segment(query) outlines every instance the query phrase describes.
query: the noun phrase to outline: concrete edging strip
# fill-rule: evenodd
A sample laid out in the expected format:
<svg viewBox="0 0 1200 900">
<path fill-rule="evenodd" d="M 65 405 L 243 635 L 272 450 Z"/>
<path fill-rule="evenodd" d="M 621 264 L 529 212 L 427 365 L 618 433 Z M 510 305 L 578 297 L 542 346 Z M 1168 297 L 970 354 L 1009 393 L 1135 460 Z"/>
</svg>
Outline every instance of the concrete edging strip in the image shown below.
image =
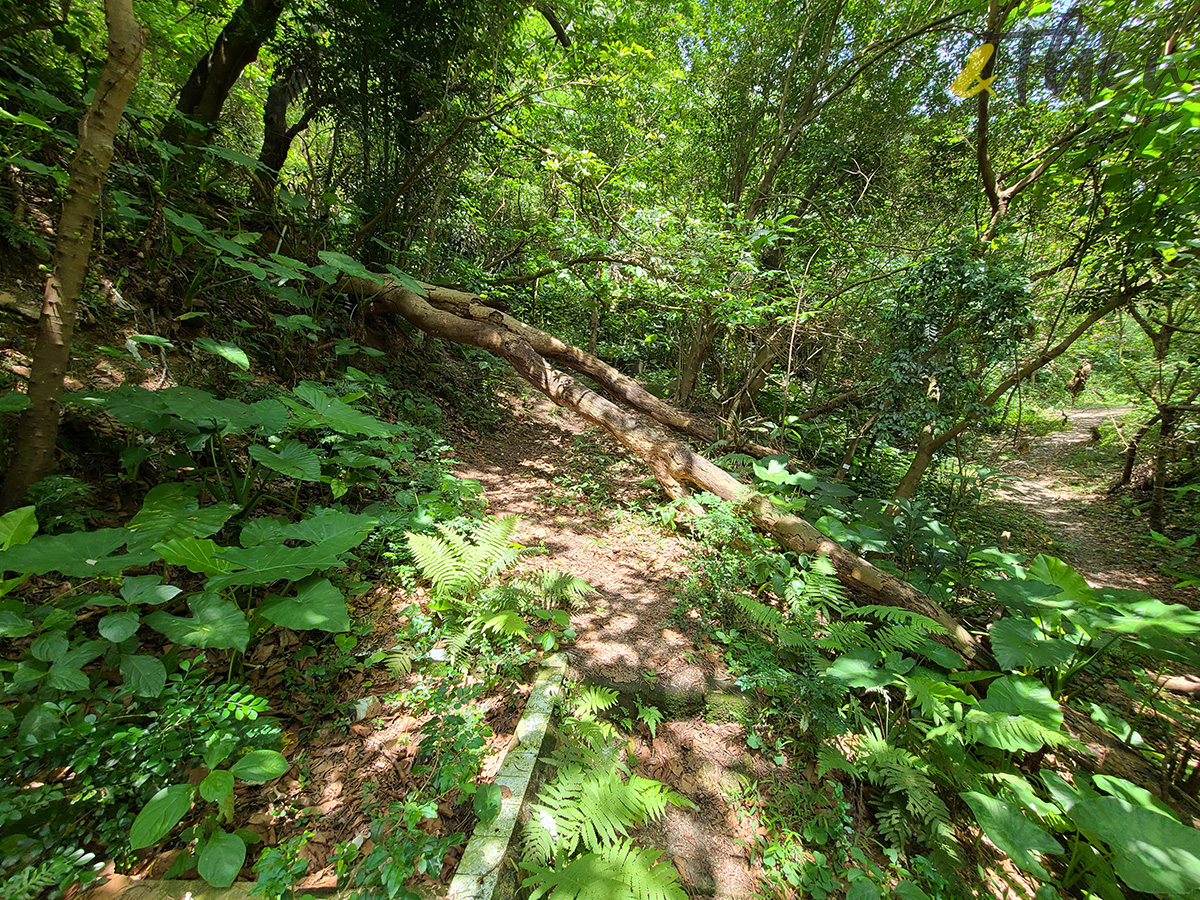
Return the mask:
<svg viewBox="0 0 1200 900">
<path fill-rule="evenodd" d="M 532 774 L 540 753 L 542 742 L 551 720 L 566 668 L 565 659 L 556 655 L 545 659 L 541 670 L 535 680 L 524 712 L 516 728 L 517 743 L 506 755 L 493 783 L 511 791 L 502 801 L 500 812 L 490 824 L 478 826 L 467 845 L 446 896 L 446 900 L 490 900 L 495 890 L 504 858 L 511 840 Z"/>
</svg>

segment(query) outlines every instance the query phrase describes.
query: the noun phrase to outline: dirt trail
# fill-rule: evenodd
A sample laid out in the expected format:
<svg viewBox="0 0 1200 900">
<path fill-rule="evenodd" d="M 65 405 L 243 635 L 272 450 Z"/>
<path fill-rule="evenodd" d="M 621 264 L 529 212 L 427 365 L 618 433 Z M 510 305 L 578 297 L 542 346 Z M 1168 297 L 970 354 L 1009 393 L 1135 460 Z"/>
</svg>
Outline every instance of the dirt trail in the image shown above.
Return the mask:
<svg viewBox="0 0 1200 900">
<path fill-rule="evenodd" d="M 1065 483 L 1064 475 L 1069 469 L 1067 457 L 1094 442 L 1093 429 L 1108 425 L 1130 411 L 1132 407 L 1116 407 L 1063 410 L 1070 425 L 1063 430 L 1033 439 L 1029 451 L 1002 466 L 1006 478 L 994 492 L 998 498 L 1022 508 L 1031 515 L 1041 519 L 1061 538 L 1065 546 L 1064 557 L 1081 572 L 1093 586 L 1136 589 L 1159 593 L 1170 592 L 1171 584 L 1152 570 L 1141 569 L 1132 558 L 1132 551 L 1128 544 L 1137 528 L 1111 514 L 1109 497 L 1105 493 Z"/>
<path fill-rule="evenodd" d="M 574 678 L 618 689 L 624 697 L 637 696 L 667 713 L 653 741 L 647 733 L 636 741 L 639 773 L 662 780 L 697 804 L 695 810 L 673 810 L 644 838 L 665 851 L 677 865 L 689 894 L 741 899 L 754 895 L 755 876 L 744 843 L 751 838 L 753 825 L 741 821 L 727 796 L 739 785 L 736 771 L 746 767 L 744 731 L 736 721 L 705 722 L 705 700 L 729 685 L 717 654 L 699 650 L 672 620 L 678 582 L 688 574 L 688 547 L 682 540 L 625 511 L 658 498 L 657 487 L 644 484 L 645 472 L 606 437 L 539 395 L 513 396 L 510 412 L 493 433 L 459 446 L 460 476 L 480 481 L 490 514 L 516 513 L 523 519 L 515 538 L 530 547 L 544 547 L 547 555 L 533 557 L 533 562 L 574 573 L 591 583 L 597 594 L 571 618 L 578 637 L 568 651 Z"/>
</svg>

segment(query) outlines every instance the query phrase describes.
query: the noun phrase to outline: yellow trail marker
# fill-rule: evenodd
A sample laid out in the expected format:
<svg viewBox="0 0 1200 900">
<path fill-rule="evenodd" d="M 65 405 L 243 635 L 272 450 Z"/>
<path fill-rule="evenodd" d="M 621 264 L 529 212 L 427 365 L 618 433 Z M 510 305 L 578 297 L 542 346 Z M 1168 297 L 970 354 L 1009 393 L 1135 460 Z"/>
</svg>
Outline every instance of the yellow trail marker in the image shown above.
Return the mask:
<svg viewBox="0 0 1200 900">
<path fill-rule="evenodd" d="M 990 85 L 996 76 L 983 79 L 980 74 L 993 55 L 995 49 L 993 44 L 987 43 L 982 45 L 970 54 L 962 71 L 951 84 L 951 91 L 960 97 L 965 98 L 971 97 L 983 90 L 987 90 L 993 97 L 997 95 Z"/>
</svg>

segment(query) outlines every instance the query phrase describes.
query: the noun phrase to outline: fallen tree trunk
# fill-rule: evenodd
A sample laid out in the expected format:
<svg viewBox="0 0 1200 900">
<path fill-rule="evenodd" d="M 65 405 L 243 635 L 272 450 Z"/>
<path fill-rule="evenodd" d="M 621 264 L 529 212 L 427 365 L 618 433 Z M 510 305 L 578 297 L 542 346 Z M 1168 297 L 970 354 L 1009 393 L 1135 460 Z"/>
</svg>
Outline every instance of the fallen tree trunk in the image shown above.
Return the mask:
<svg viewBox="0 0 1200 900">
<path fill-rule="evenodd" d="M 338 285 L 346 293 L 375 298 L 376 310 L 398 314 L 428 334 L 484 349 L 508 361 L 520 375 L 560 406 L 567 407 L 604 431 L 643 460 L 667 493 L 674 499 L 687 499 L 691 485 L 737 505 L 757 527 L 772 535 L 783 546 L 798 553 L 828 557 L 840 581 L 876 603 L 908 609 L 934 619 L 947 630 L 943 640 L 975 667 L 989 665 L 989 654 L 976 637 L 942 607 L 913 586 L 881 570 L 829 538 L 805 520 L 786 515 L 768 499 L 699 454 L 549 364 L 549 358 L 596 369 L 581 352 L 563 342 L 479 303 L 471 294 L 430 288 L 428 299 L 392 281 L 381 284 L 366 278 L 344 277 Z M 634 380 L 619 376 L 629 383 L 624 392 L 637 395 L 632 386 L 644 392 Z"/>
<path fill-rule="evenodd" d="M 490 324 L 518 335 L 528 342 L 531 348 L 545 359 L 592 378 L 616 399 L 649 416 L 660 424 L 709 444 L 717 443 L 721 436 L 708 420 L 689 415 L 648 391 L 639 383 L 597 357 L 483 303 L 475 295 L 434 285 L 421 285 L 426 291 L 429 305 L 452 313 L 459 318 Z M 738 444 L 738 448 L 761 458 L 779 451 L 751 442 Z"/>
</svg>

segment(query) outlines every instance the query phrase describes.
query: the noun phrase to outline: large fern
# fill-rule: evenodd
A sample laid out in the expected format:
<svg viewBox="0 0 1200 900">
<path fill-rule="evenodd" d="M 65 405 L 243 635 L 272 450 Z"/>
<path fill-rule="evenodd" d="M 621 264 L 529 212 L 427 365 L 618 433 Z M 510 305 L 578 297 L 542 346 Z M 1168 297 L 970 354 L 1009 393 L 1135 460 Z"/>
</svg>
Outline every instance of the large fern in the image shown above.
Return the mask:
<svg viewBox="0 0 1200 900">
<path fill-rule="evenodd" d="M 504 573 L 519 561 L 527 550 L 512 542 L 512 535 L 519 522 L 518 516 L 509 515 L 485 521 L 467 535 L 440 524 L 439 535 L 406 533 L 407 542 L 420 571 L 432 583 L 434 604 L 444 613 L 448 613 L 446 648 L 452 658 L 458 657 L 487 637 L 506 639 L 530 636 L 530 625 L 526 612 L 564 628 L 570 626 L 567 613 L 560 610 L 545 611 L 544 607 L 580 602 L 592 589 L 587 582 L 573 575 L 550 569 L 535 576 L 504 578 Z"/>
<path fill-rule="evenodd" d="M 687 896 L 678 882 L 678 873 L 672 864 L 662 861 L 661 851 L 639 848 L 627 840 L 621 840 L 573 858 L 558 860 L 551 866 L 528 861 L 524 867 L 531 873 L 522 885 L 531 889 L 530 900 L 547 897 L 551 900 L 686 900 Z"/>
<path fill-rule="evenodd" d="M 512 543 L 511 537 L 520 519 L 515 514 L 489 519 L 470 536 L 463 535 L 446 525 L 438 525 L 440 536 L 406 532 L 407 543 L 420 571 L 432 583 L 434 599 L 462 601 L 473 596 L 493 577 L 513 565 L 526 550 Z"/>
<path fill-rule="evenodd" d="M 529 873 L 522 886 L 531 889 L 530 898 L 602 900 L 684 900 L 685 896 L 673 865 L 661 862 L 660 852 L 640 849 L 629 840 L 629 829 L 661 817 L 669 805 L 691 805 L 690 801 L 656 781 L 630 773 L 621 762 L 613 728 L 595 717 L 618 702 L 616 691 L 593 686 L 582 691 L 576 699 L 573 713 L 563 724 L 562 734 L 568 739 L 546 759 L 556 773 L 541 789 L 524 830 L 522 867 Z"/>
</svg>

